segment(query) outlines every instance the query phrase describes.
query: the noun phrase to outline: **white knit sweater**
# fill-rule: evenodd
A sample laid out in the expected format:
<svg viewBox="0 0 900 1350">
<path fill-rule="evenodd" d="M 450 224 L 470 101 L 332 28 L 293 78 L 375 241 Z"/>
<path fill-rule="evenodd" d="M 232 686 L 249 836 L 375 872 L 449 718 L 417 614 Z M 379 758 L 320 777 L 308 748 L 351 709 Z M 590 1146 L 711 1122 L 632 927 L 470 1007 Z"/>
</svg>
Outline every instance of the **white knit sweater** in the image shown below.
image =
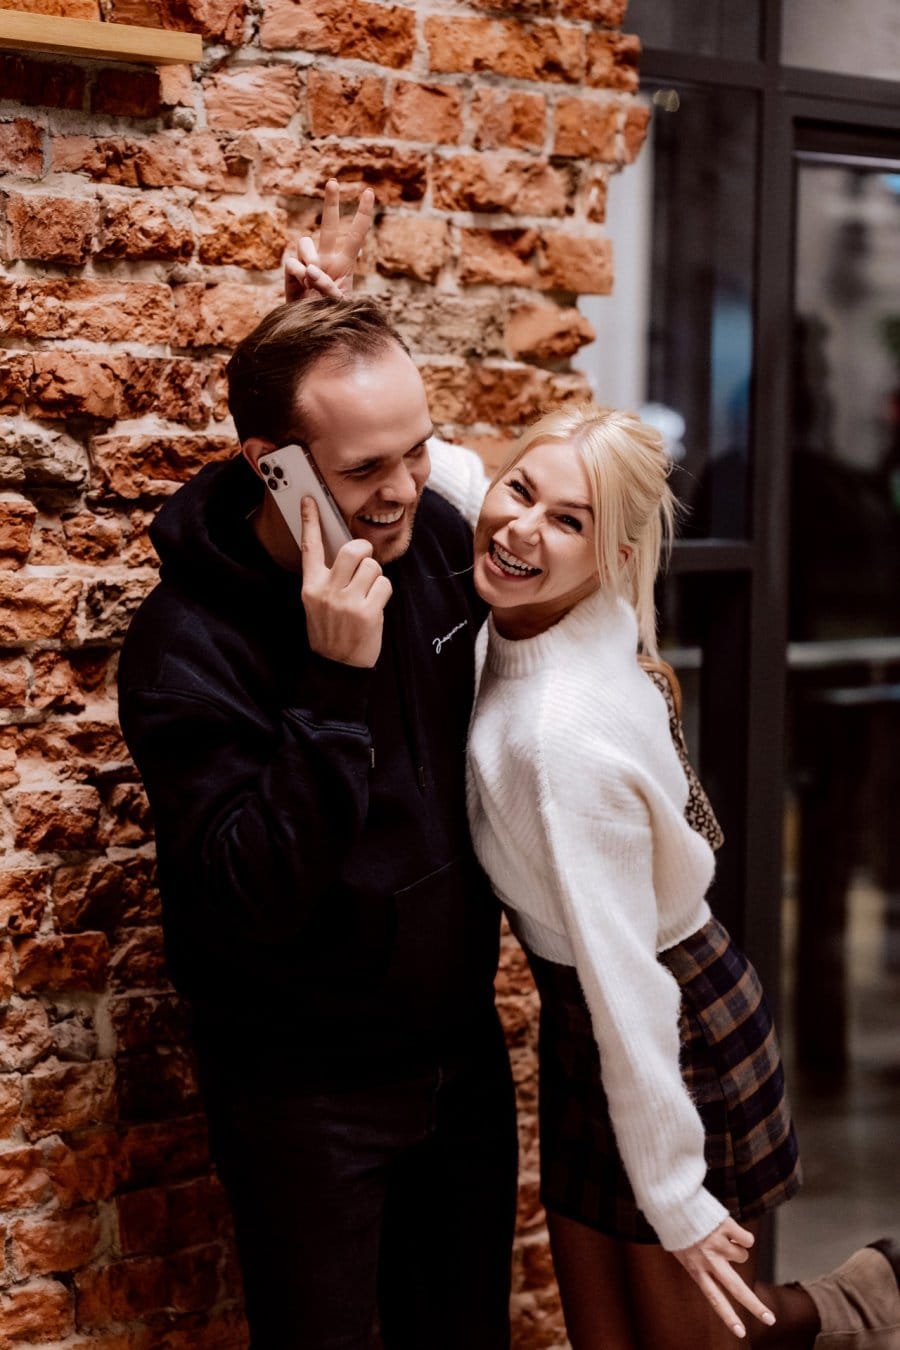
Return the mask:
<svg viewBox="0 0 900 1350">
<path fill-rule="evenodd" d="M 479 682 L 468 747 L 468 808 L 474 846 L 521 942 L 540 957 L 575 966 L 590 1012 L 617 1143 L 638 1203 L 666 1249 L 679 1250 L 707 1236 L 728 1214 L 705 1188 L 704 1129 L 679 1072 L 679 987 L 657 954 L 697 931 L 711 915 L 704 897 L 714 871 L 713 851 L 683 818 L 689 789 L 671 738 L 664 700 L 636 661 L 637 623 L 631 606 L 601 590 L 584 600 L 555 625 L 532 639 L 504 640 L 490 619 L 479 638 Z M 432 484 L 474 520 L 485 480 L 475 461 L 438 447 Z"/>
</svg>

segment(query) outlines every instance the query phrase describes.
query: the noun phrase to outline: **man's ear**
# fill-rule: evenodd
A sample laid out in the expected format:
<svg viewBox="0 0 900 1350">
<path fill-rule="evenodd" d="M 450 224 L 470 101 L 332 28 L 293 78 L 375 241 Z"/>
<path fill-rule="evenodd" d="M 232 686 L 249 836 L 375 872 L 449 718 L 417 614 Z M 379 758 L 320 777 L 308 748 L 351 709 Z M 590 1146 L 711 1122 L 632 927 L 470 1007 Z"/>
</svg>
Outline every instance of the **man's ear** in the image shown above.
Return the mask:
<svg viewBox="0 0 900 1350">
<path fill-rule="evenodd" d="M 259 457 L 278 447 L 273 442 L 257 437 L 251 437 L 242 443 L 241 453 L 255 473 L 262 478 L 258 468 Z"/>
</svg>

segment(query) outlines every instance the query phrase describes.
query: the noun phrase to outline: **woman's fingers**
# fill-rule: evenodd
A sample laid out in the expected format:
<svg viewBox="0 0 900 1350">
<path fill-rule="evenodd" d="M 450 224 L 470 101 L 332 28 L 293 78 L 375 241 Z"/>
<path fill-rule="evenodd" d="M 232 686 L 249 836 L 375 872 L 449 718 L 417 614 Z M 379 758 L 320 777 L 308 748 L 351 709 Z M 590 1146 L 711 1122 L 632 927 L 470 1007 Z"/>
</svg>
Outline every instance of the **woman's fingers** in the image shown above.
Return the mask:
<svg viewBox="0 0 900 1350">
<path fill-rule="evenodd" d="M 775 1319 L 772 1313 L 762 1302 L 753 1290 L 731 1266 L 728 1261 L 721 1261 L 713 1273 L 714 1277 L 727 1294 L 754 1316 L 767 1325 L 772 1325 Z"/>
<path fill-rule="evenodd" d="M 746 1328 L 715 1280 L 706 1270 L 695 1275 L 696 1281 L 713 1309 L 722 1322 L 739 1338 L 744 1338 L 746 1334 Z"/>
</svg>

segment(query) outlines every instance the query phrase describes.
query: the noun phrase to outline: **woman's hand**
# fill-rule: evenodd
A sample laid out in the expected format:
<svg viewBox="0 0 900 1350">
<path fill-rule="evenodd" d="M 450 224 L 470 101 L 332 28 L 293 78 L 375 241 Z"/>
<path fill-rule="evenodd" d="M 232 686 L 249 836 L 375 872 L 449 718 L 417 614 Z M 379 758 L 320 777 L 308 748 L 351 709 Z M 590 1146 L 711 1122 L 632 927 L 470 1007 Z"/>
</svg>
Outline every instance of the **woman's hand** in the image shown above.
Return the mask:
<svg viewBox="0 0 900 1350">
<path fill-rule="evenodd" d="M 774 1316 L 733 1268 L 733 1264 L 743 1264 L 748 1258 L 749 1249 L 755 1244 L 753 1234 L 740 1226 L 732 1218 L 728 1218 L 703 1240 L 673 1254 L 696 1282 L 716 1313 L 736 1336 L 742 1338 L 746 1335 L 746 1328 L 732 1305 L 731 1298 L 768 1326 L 774 1324 Z"/>
<path fill-rule="evenodd" d="M 297 301 L 317 293 L 337 300 L 352 291 L 354 271 L 358 257 L 373 221 L 375 198 L 371 189 L 364 189 L 355 214 L 345 231 L 341 231 L 339 183 L 333 178 L 326 183 L 324 205 L 318 247 L 310 237 L 303 237 L 298 241 L 297 256 L 286 257 L 284 271 L 284 292 L 286 301 Z"/>
</svg>

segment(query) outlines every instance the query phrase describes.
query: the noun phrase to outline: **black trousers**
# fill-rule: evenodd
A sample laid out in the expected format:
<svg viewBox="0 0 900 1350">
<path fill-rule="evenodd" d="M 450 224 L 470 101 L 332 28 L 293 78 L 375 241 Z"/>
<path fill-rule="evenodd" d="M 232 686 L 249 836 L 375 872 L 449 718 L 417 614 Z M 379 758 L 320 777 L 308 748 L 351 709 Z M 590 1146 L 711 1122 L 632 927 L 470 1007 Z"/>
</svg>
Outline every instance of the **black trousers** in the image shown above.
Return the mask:
<svg viewBox="0 0 900 1350">
<path fill-rule="evenodd" d="M 516 1190 L 515 1106 L 509 1063 L 499 1024 L 493 1022 L 472 1050 L 434 1063 L 427 1071 L 393 1082 L 326 1090 L 238 1088 L 236 1077 L 201 1065 L 213 1157 L 232 1206 L 253 1350 L 419 1350 L 508 1350 L 508 1312 Z"/>
</svg>

